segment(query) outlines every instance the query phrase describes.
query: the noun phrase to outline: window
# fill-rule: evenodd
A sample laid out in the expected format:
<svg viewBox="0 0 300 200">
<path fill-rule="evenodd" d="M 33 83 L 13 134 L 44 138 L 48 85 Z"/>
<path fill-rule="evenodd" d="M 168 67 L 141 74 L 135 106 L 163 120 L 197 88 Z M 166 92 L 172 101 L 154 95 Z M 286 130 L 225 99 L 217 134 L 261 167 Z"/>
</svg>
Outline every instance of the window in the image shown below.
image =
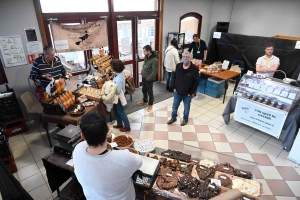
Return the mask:
<svg viewBox="0 0 300 200">
<path fill-rule="evenodd" d="M 154 36 L 154 26 L 148 26 L 148 38 L 150 36 Z"/>
<path fill-rule="evenodd" d="M 127 11 L 157 11 L 158 9 L 158 0 L 114 0 L 114 11 L 118 12 Z"/>
<path fill-rule="evenodd" d="M 181 33 L 185 33 L 185 39 L 184 43 L 187 44 L 191 43 L 193 40 L 193 34 L 198 34 L 199 36 L 201 35 L 201 31 L 202 17 L 200 14 L 196 13 L 188 13 L 180 17 L 180 23 L 179 32 Z"/>
<path fill-rule="evenodd" d="M 138 36 L 139 38 L 143 37 L 143 28 L 138 28 Z"/>
<path fill-rule="evenodd" d="M 108 6 L 108 0 L 57 0 L 40 0 L 41 7 L 42 13 L 57 13 L 78 12 L 107 12 L 109 11 Z"/>
</svg>

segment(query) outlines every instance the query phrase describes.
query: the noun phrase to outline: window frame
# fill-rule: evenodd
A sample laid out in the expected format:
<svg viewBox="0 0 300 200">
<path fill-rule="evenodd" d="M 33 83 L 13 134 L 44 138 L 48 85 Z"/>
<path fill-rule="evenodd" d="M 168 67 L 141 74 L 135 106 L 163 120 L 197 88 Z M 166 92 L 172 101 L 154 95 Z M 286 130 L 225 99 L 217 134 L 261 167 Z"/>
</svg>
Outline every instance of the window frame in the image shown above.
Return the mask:
<svg viewBox="0 0 300 200">
<path fill-rule="evenodd" d="M 187 13 L 183 15 L 179 18 L 179 33 L 181 33 L 181 21 L 186 18 L 189 17 L 193 17 L 199 20 L 198 21 L 197 33 L 200 37 L 201 33 L 202 21 L 202 15 L 198 14 L 200 13 L 192 12 L 188 12 L 190 13 Z M 188 48 L 190 45 L 190 43 L 186 44 L 185 43 L 183 48 Z"/>
</svg>

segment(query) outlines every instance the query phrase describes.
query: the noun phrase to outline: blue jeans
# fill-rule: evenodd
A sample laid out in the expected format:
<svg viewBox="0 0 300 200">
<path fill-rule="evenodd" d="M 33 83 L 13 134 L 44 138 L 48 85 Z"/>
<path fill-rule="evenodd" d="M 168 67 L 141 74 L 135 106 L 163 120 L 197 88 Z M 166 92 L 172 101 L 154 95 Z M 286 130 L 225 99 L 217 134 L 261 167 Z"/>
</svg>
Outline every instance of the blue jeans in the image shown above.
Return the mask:
<svg viewBox="0 0 300 200">
<path fill-rule="evenodd" d="M 178 108 L 182 100 L 184 104 L 184 106 L 183 119 L 187 121 L 188 121 L 190 109 L 190 104 L 192 99 L 192 95 L 190 96 L 181 96 L 176 92 L 174 92 L 174 99 L 172 107 L 172 119 L 176 119 L 177 118 L 177 114 Z"/>
<path fill-rule="evenodd" d="M 167 80 L 166 84 L 167 86 L 167 90 L 169 90 L 169 88 L 173 88 L 172 81 L 172 73 L 175 73 L 173 72 L 167 72 Z"/>
<path fill-rule="evenodd" d="M 118 103 L 113 105 L 113 109 L 114 113 L 115 116 L 117 121 L 117 125 L 123 125 L 123 122 L 126 128 L 130 128 L 130 124 L 126 113 L 125 112 L 123 105 L 121 103 L 120 99 L 118 99 Z"/>
</svg>

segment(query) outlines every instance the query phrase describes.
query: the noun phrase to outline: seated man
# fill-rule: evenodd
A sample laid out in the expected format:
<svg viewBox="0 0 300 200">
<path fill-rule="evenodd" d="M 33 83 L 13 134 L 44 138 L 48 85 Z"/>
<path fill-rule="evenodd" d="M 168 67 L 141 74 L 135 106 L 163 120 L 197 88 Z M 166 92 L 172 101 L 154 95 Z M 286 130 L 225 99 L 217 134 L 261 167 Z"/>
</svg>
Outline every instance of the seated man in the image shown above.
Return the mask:
<svg viewBox="0 0 300 200">
<path fill-rule="evenodd" d="M 263 56 L 258 58 L 257 62 L 256 63 L 256 73 L 262 75 L 269 77 L 273 77 L 274 74 L 277 69 L 278 69 L 280 62 L 279 58 L 273 55 L 274 48 L 273 44 L 268 44 L 267 46 L 266 44 L 265 55 Z"/>
<path fill-rule="evenodd" d="M 135 171 L 139 169 L 142 164 L 142 160 L 140 156 L 129 152 L 128 150 L 108 150 L 107 147 L 106 138 L 108 130 L 105 117 L 98 112 L 90 112 L 85 115 L 82 118 L 80 126 L 82 132 L 81 137 L 85 140 L 77 145 L 73 153 L 74 170 L 77 178 L 83 189 L 86 199 L 91 200 L 134 200 L 136 195 L 131 177 Z"/>
</svg>

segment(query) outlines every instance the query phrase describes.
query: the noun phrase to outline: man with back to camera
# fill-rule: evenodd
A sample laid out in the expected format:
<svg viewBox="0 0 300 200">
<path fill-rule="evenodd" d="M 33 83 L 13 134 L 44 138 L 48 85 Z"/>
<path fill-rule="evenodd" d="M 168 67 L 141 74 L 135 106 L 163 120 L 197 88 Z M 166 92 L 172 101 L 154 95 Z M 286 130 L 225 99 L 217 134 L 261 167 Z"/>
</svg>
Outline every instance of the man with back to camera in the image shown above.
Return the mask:
<svg viewBox="0 0 300 200">
<path fill-rule="evenodd" d="M 158 60 L 157 55 L 152 49 L 150 45 L 147 45 L 143 47 L 144 56 L 145 54 L 143 67 L 141 72 L 142 78 L 142 84 L 143 100 L 140 101 L 136 104 L 141 105 L 143 105 L 148 103 L 148 106 L 147 111 L 150 112 L 152 111 L 153 101 L 154 101 L 153 88 L 153 83 L 155 80 L 156 76 L 158 72 Z M 148 100 L 148 95 L 149 97 L 149 103 Z"/>
<path fill-rule="evenodd" d="M 77 145 L 74 150 L 73 155 L 74 171 L 77 178 L 83 189 L 84 194 L 87 200 L 135 200 L 135 192 L 131 176 L 142 166 L 142 160 L 140 156 L 132 153 L 127 150 L 108 150 L 107 147 L 106 137 L 108 132 L 108 128 L 105 117 L 97 111 L 91 111 L 83 116 L 81 121 L 80 128 L 82 132 L 81 137 L 85 140 Z"/>
<path fill-rule="evenodd" d="M 55 51 L 53 47 L 51 46 L 45 46 L 43 49 L 43 55 L 37 58 L 33 63 L 30 73 L 30 78 L 34 80 L 39 79 L 41 83 L 43 90 L 45 90 L 48 84 L 51 82 L 52 78 L 57 79 L 59 79 L 61 75 L 65 77 L 67 76 L 72 77 L 72 74 L 67 72 L 66 71 L 63 66 L 58 56 L 55 56 Z"/>
<path fill-rule="evenodd" d="M 199 35 L 195 34 L 193 36 L 193 41 L 190 45 L 188 50 L 189 52 L 193 51 L 193 58 L 196 59 L 202 60 L 204 64 L 204 61 L 206 61 L 207 53 L 207 46 L 205 41 L 200 39 Z"/>
<path fill-rule="evenodd" d="M 275 72 L 278 68 L 280 64 L 280 62 L 279 58 L 273 55 L 274 47 L 274 45 L 272 44 L 267 44 L 265 50 L 265 55 L 261 57 L 259 57 L 256 63 L 256 73 L 260 75 L 263 75 L 267 77 L 273 77 L 273 76 Z"/>
<path fill-rule="evenodd" d="M 184 106 L 183 119 L 181 125 L 181 126 L 185 126 L 188 122 L 189 115 L 190 109 L 190 105 L 192 98 L 193 95 L 197 88 L 199 84 L 199 71 L 197 67 L 191 62 L 191 56 L 189 52 L 184 52 L 182 58 L 182 63 L 177 64 L 175 72 L 172 77 L 173 81 L 174 93 L 174 99 L 172 107 L 172 115 L 171 119 L 167 122 L 168 125 L 172 124 L 176 121 L 178 108 L 181 102 L 182 100 L 184 104 Z"/>
</svg>

